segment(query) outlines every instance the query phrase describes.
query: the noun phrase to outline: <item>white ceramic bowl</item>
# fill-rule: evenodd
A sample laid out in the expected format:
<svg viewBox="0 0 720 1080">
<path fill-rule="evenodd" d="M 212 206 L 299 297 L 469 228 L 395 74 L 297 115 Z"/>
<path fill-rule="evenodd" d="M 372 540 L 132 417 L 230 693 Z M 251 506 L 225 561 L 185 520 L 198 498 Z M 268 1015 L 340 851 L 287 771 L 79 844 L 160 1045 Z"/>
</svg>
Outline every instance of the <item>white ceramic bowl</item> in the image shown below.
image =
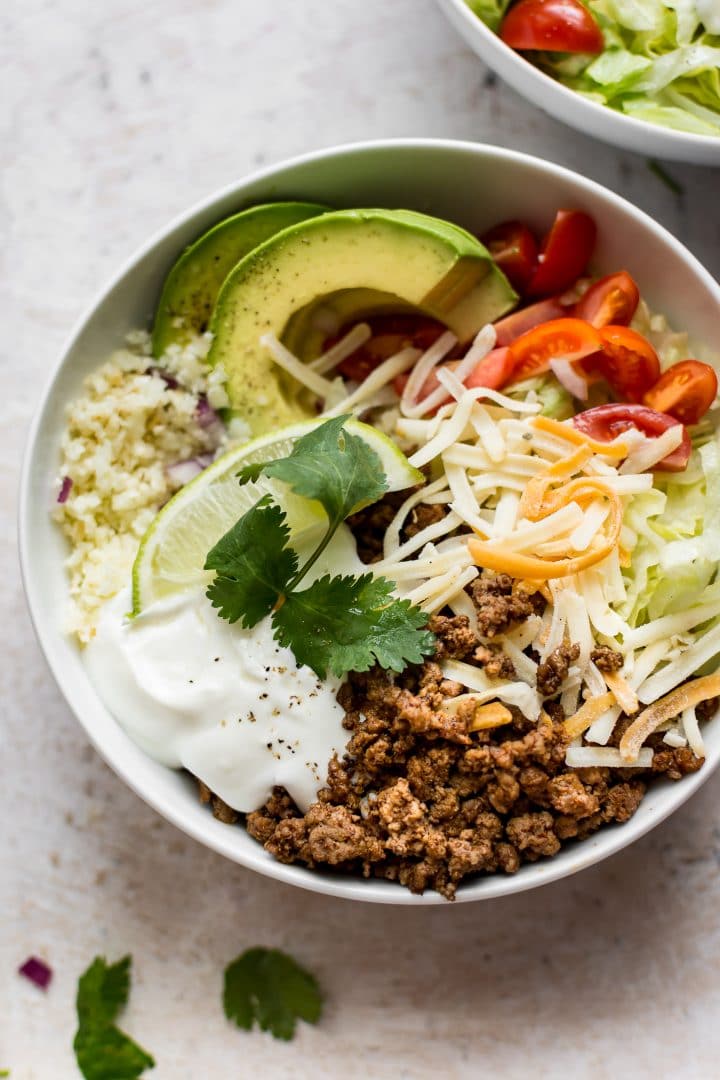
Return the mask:
<svg viewBox="0 0 720 1080">
<path fill-rule="evenodd" d="M 61 630 L 67 587 L 63 568 L 64 544 L 48 514 L 57 491 L 58 450 L 65 406 L 78 391 L 84 376 L 98 365 L 132 328 L 148 327 L 164 276 L 182 248 L 220 218 L 254 202 L 288 198 L 325 202 L 340 207 L 367 206 L 410 207 L 449 218 L 477 232 L 509 217 L 523 218 L 538 229 L 549 226 L 557 207 L 579 207 L 591 213 L 598 224 L 599 242 L 595 263 L 601 273 L 626 267 L 637 279 L 648 302 L 699 339 L 714 339 L 720 319 L 720 287 L 676 239 L 640 211 L 605 188 L 553 164 L 510 151 L 481 145 L 429 140 L 403 140 L 332 149 L 269 168 L 227 188 L 179 217 L 146 244 L 92 303 L 60 357 L 32 426 L 21 483 L 20 546 L 25 587 L 38 638 L 62 693 L 98 751 L 131 788 L 170 821 L 205 845 L 245 866 L 277 879 L 327 894 L 373 902 L 420 905 L 445 903 L 435 892 L 417 898 L 396 884 L 323 874 L 276 862 L 241 828 L 220 824 L 198 801 L 194 784 L 186 777 L 157 764 L 141 752 L 107 712 L 87 674 L 76 646 Z M 655 784 L 630 823 L 606 829 L 550 860 L 523 867 L 516 876 L 483 877 L 459 888 L 459 902 L 515 893 L 569 875 L 627 846 L 682 804 L 710 774 L 720 760 L 720 721 L 707 730 L 708 758 L 702 770 L 677 784 Z"/>
<path fill-rule="evenodd" d="M 698 164 L 720 165 L 720 137 L 694 134 L 673 130 L 639 120 L 587 99 L 549 76 L 508 46 L 475 15 L 463 0 L 436 0 L 439 6 L 463 37 L 472 50 L 519 94 L 554 117 L 584 133 L 628 150 L 654 158 L 663 158 Z"/>
</svg>

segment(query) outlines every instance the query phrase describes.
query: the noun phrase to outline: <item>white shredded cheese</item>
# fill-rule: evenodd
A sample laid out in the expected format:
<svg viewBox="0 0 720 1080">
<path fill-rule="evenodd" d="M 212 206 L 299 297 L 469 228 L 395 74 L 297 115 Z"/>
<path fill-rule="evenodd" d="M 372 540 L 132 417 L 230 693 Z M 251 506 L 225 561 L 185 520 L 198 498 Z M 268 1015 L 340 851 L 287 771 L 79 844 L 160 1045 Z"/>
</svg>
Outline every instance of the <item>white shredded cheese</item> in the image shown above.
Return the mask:
<svg viewBox="0 0 720 1080">
<path fill-rule="evenodd" d="M 637 757 L 633 761 L 628 761 L 622 757 L 618 749 L 610 747 L 570 746 L 566 752 L 566 764 L 575 768 L 601 767 L 620 768 L 646 768 L 651 766 L 654 754 L 652 749 L 646 748 L 641 749 Z"/>
<path fill-rule="evenodd" d="M 311 367 L 300 360 L 283 345 L 272 332 L 261 335 L 260 342 L 269 352 L 274 362 L 302 385 L 306 387 L 324 401 L 331 395 L 333 386 L 332 382 L 321 375 Z"/>
<path fill-rule="evenodd" d="M 413 366 L 420 354 L 417 349 L 406 348 L 383 362 L 350 394 L 343 400 L 322 414 L 324 418 L 335 417 L 355 408 L 374 396 L 376 392 L 391 382 L 397 375 L 401 374 Z"/>
<path fill-rule="evenodd" d="M 322 375 L 336 367 L 370 339 L 372 332 L 368 323 L 358 323 L 333 346 L 316 359 L 311 362 L 308 366 L 318 373 Z"/>
</svg>

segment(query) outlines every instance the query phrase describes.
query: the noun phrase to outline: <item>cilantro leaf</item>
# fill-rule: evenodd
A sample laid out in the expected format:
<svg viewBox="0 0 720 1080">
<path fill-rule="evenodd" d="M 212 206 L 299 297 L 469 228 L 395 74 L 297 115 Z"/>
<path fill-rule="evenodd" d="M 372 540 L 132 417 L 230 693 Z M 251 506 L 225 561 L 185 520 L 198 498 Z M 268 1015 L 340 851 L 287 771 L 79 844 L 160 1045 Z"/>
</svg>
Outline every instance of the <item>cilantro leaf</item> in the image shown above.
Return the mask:
<svg viewBox="0 0 720 1080">
<path fill-rule="evenodd" d="M 348 671 L 366 671 L 377 662 L 381 667 L 400 672 L 409 663 L 422 663 L 424 656 L 433 652 L 435 637 L 426 628 L 428 614 L 406 601 L 392 598 L 392 584 L 385 579 L 366 574 L 358 578 L 326 575 L 301 592 L 291 593 L 272 617 L 277 640 L 283 645 L 291 648 L 299 664 L 307 664 L 323 679 L 328 670 L 339 677 Z"/>
<path fill-rule="evenodd" d="M 110 1025 L 127 1002 L 129 993 L 131 957 L 127 955 L 113 965 L 108 965 L 104 957 L 97 957 L 79 979 L 76 1004 L 80 1027 Z"/>
<path fill-rule="evenodd" d="M 219 609 L 219 615 L 232 623 L 241 620 L 241 625 L 248 628 L 255 625 L 270 612 L 297 569 L 297 555 L 288 547 L 289 531 L 282 508 L 271 504 L 271 497 L 267 494 L 254 505 L 217 543 L 208 554 L 204 569 L 217 571 L 217 576 L 206 592 L 213 606 Z"/>
<path fill-rule="evenodd" d="M 379 456 L 364 440 L 343 428 L 349 416 L 342 416 L 327 421 L 298 440 L 288 457 L 268 463 L 263 470 L 264 475 L 276 478 L 288 484 L 296 494 L 319 501 L 326 512 L 332 529 L 355 511 L 377 500 L 387 490 L 388 485 Z"/>
<path fill-rule="evenodd" d="M 144 1069 L 154 1067 L 154 1059 L 114 1025 L 85 1029 L 79 1029 L 75 1037 L 73 1045 L 78 1067 L 85 1080 L 138 1080 Z"/>
<path fill-rule="evenodd" d="M 247 950 L 227 967 L 224 974 L 223 1004 L 226 1016 L 244 1030 L 251 1030 L 255 1021 L 262 1030 L 271 1032 L 275 1038 L 289 1040 L 294 1036 L 297 1019 L 316 1024 L 322 1011 L 322 994 L 315 978 L 281 950 L 256 947 Z"/>
<path fill-rule="evenodd" d="M 97 957 L 79 979 L 76 1001 L 78 1027 L 73 1044 L 79 1069 L 86 1080 L 137 1080 L 145 1068 L 152 1068 L 155 1064 L 152 1057 L 115 1026 L 114 1021 L 128 1000 L 131 958 L 127 956 L 109 966 L 103 957 Z"/>
<path fill-rule="evenodd" d="M 269 462 L 256 462 L 245 466 L 238 471 L 237 475 L 241 486 L 249 482 L 257 480 L 262 474 L 268 463 Z"/>
</svg>

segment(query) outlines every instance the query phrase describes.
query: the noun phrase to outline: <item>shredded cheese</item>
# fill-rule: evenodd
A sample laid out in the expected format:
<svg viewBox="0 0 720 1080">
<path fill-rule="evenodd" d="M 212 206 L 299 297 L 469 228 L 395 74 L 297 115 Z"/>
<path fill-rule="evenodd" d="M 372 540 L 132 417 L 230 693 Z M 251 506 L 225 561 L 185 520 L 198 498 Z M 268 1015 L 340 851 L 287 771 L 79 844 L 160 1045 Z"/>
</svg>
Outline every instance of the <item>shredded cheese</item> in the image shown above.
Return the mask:
<svg viewBox="0 0 720 1080">
<path fill-rule="evenodd" d="M 643 711 L 629 727 L 621 737 L 619 748 L 625 761 L 634 759 L 646 738 L 656 730 L 665 721 L 687 711 L 703 701 L 720 696 L 720 674 L 716 673 L 696 680 L 678 687 Z"/>
<path fill-rule="evenodd" d="M 332 393 L 333 383 L 293 355 L 278 339 L 273 333 L 266 333 L 260 338 L 260 342 L 269 352 L 274 362 L 323 401 Z"/>
<path fill-rule="evenodd" d="M 639 701 L 635 692 L 619 672 L 607 672 L 604 676 L 607 685 L 614 695 L 617 702 L 623 712 L 630 716 L 637 712 L 639 708 Z"/>
<path fill-rule="evenodd" d="M 629 760 L 622 757 L 619 751 L 615 748 L 607 747 L 575 746 L 569 747 L 566 753 L 566 763 L 570 766 L 576 768 L 601 768 L 605 767 L 614 768 L 649 768 L 652 764 L 654 754 L 651 748 L 640 750 L 637 756 Z"/>
<path fill-rule="evenodd" d="M 336 367 L 370 339 L 372 332 L 368 323 L 358 323 L 333 346 L 308 365 L 313 370 L 322 375 Z"/>
<path fill-rule="evenodd" d="M 614 705 L 614 696 L 610 691 L 599 697 L 592 698 L 586 702 L 570 717 L 564 721 L 564 730 L 569 738 L 573 739 L 582 734 L 601 716 Z"/>
<path fill-rule="evenodd" d="M 373 396 L 376 392 L 389 383 L 397 376 L 412 367 L 420 354 L 417 349 L 406 348 L 383 362 L 350 394 L 343 400 L 322 414 L 325 419 L 341 415 L 349 410 L 353 410 L 359 405 Z"/>
<path fill-rule="evenodd" d="M 625 458 L 628 453 L 627 443 L 620 440 L 615 440 L 605 443 L 592 439 L 569 424 L 543 416 L 538 416 L 529 422 L 539 430 L 544 431 L 575 445 L 589 447 L 593 452 L 606 457 L 617 458 Z"/>
<path fill-rule="evenodd" d="M 473 718 L 469 726 L 470 732 L 492 729 L 503 726 L 512 721 L 512 714 L 508 708 L 499 702 L 492 702 L 476 707 Z"/>
</svg>

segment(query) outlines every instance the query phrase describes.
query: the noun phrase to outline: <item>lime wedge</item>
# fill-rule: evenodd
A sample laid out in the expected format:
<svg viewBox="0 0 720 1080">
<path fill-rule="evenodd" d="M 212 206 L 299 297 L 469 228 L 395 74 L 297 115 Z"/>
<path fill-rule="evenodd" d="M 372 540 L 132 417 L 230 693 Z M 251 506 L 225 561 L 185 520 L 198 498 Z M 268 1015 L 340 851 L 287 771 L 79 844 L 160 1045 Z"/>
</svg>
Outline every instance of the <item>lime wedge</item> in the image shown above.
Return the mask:
<svg viewBox="0 0 720 1080">
<path fill-rule="evenodd" d="M 322 534 L 325 518 L 321 505 L 294 495 L 283 483 L 265 478 L 240 486 L 236 473 L 245 465 L 279 459 L 289 454 L 295 441 L 322 422 L 313 420 L 297 424 L 228 451 L 178 492 L 158 514 L 143 538 L 133 567 L 132 578 L 133 615 L 137 615 L 155 601 L 209 582 L 213 574 L 203 569 L 207 553 L 232 525 L 265 494 L 271 493 L 284 508 L 292 538 L 308 543 L 313 533 Z M 423 481 L 423 475 L 412 467 L 396 445 L 375 428 L 352 419 L 347 422 L 347 429 L 365 440 L 379 456 L 391 491 L 402 490 Z"/>
</svg>

